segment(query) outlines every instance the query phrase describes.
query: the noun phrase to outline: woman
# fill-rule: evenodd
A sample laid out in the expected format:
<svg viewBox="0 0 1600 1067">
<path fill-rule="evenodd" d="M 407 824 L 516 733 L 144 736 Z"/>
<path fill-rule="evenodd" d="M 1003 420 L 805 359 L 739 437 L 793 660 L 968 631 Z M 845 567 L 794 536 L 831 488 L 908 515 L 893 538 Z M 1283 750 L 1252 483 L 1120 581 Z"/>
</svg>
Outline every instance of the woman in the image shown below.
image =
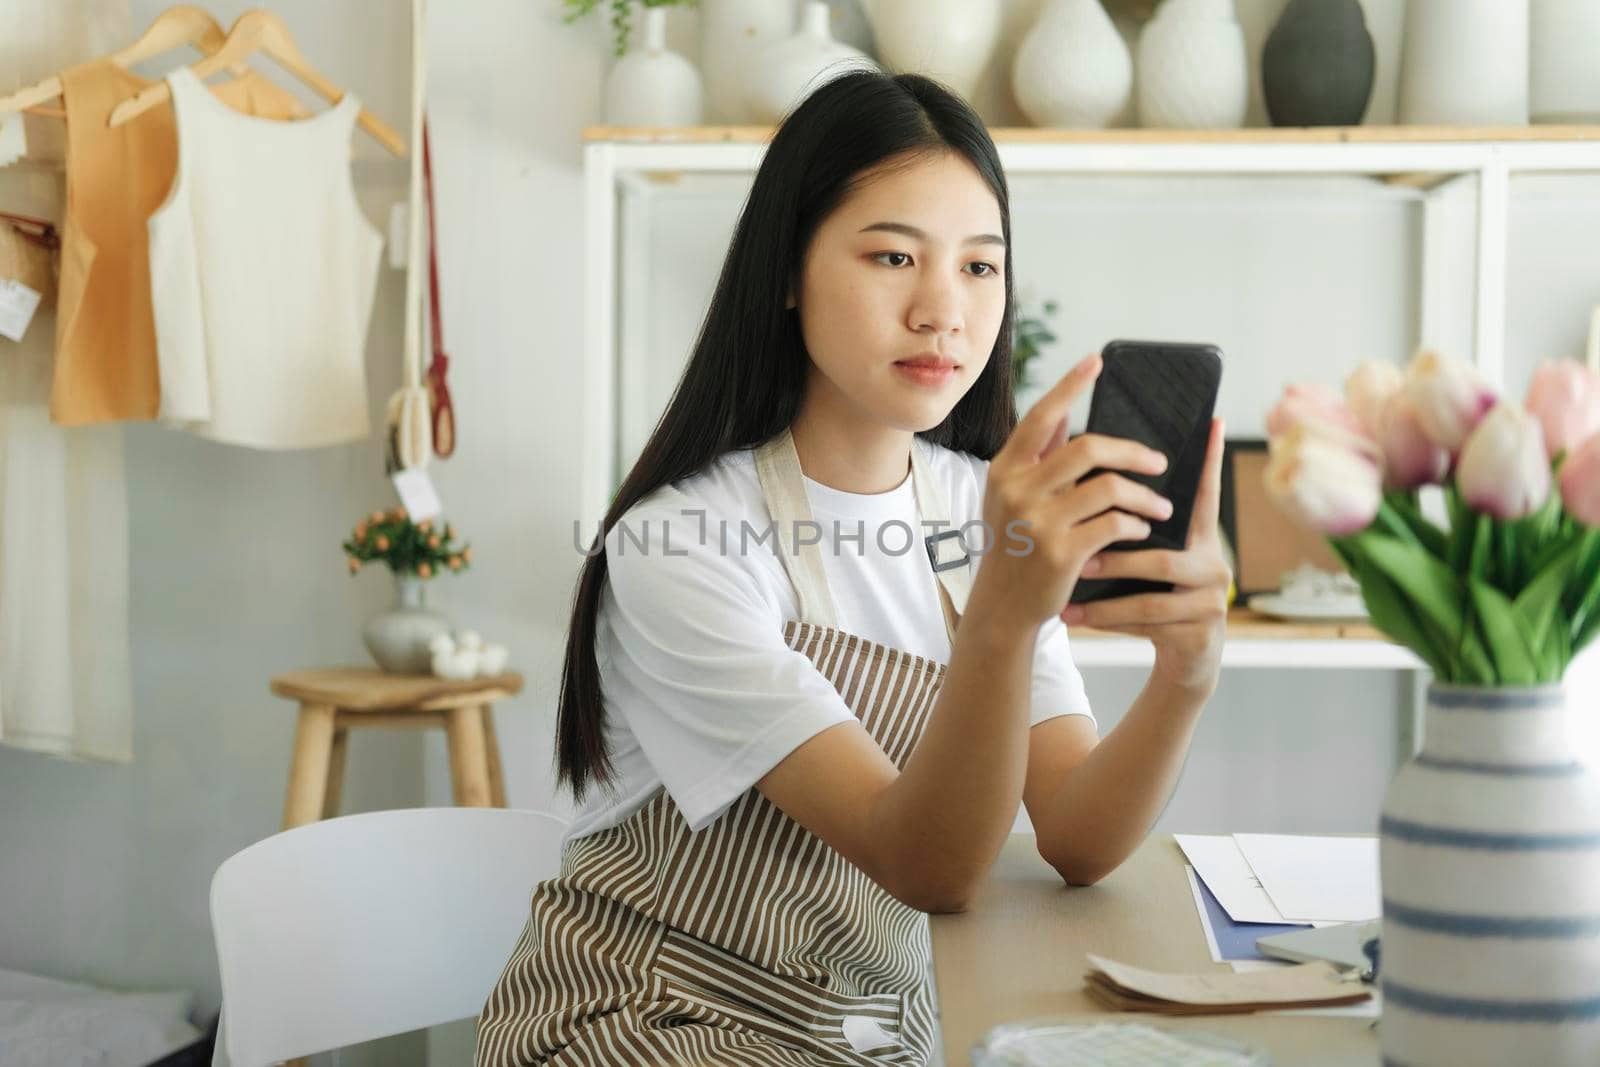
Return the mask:
<svg viewBox="0 0 1600 1067">
<path fill-rule="evenodd" d="M 536 887 L 529 924 L 480 1019 L 477 1064 L 924 1064 L 935 1046 L 927 913 L 965 907 L 1026 803 L 1042 854 L 1070 884 L 1090 884 L 1116 867 L 1147 833 L 1176 781 L 1194 724 L 1217 681 L 1228 575 L 1214 533 L 1222 437 L 1214 425 L 1194 531 L 1185 552 L 1099 552 L 1114 541 L 1142 538 L 1170 506 L 1152 491 L 1114 471 L 1159 472 L 1165 458 L 1128 440 L 1066 435 L 1067 410 L 1099 373 L 1097 356 L 1078 364 L 1018 424 L 1011 391 L 1012 288 L 1008 194 L 996 151 L 981 121 L 960 99 L 922 76 L 851 73 L 819 87 L 779 127 L 753 182 L 701 334 L 675 396 L 604 520 L 604 546 L 584 566 L 570 630 L 557 731 L 558 771 L 580 803 L 557 877 Z M 1119 725 L 1101 741 L 1068 650 L 1064 620 L 1143 635 L 1156 645 L 1151 681 Z M 1074 581 L 1085 574 L 1169 579 L 1175 591 L 1067 608 Z"/>
</svg>

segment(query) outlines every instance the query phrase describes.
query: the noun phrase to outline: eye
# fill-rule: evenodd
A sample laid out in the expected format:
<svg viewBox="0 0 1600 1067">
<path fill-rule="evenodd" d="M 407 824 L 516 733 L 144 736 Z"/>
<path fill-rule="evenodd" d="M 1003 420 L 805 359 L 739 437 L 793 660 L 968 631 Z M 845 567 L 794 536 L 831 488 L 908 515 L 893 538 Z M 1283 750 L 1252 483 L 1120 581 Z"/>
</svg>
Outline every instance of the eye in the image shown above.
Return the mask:
<svg viewBox="0 0 1600 1067">
<path fill-rule="evenodd" d="M 892 251 L 888 252 L 877 253 L 872 257 L 876 260 L 880 260 L 884 257 L 889 256 L 897 256 L 903 259 L 910 259 L 906 253 Z M 896 264 L 886 264 L 889 265 L 898 265 Z"/>
<path fill-rule="evenodd" d="M 986 273 L 978 276 L 993 276 L 999 273 L 998 268 L 993 264 L 985 262 L 979 262 L 971 265 L 985 268 Z"/>
</svg>

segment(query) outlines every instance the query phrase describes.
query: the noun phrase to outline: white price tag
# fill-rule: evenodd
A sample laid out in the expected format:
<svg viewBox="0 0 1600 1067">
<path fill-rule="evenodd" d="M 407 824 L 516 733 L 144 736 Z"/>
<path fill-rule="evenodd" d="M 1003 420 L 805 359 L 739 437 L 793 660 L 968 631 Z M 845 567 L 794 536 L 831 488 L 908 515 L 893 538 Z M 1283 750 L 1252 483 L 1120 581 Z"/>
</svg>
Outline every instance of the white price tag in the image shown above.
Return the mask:
<svg viewBox="0 0 1600 1067">
<path fill-rule="evenodd" d="M 0 334 L 15 342 L 21 340 L 40 302 L 41 294 L 18 281 L 0 278 Z"/>
<path fill-rule="evenodd" d="M 395 472 L 390 478 L 411 520 L 417 522 L 439 516 L 443 510 L 440 499 L 426 471 L 421 469 L 409 469 Z"/>
</svg>

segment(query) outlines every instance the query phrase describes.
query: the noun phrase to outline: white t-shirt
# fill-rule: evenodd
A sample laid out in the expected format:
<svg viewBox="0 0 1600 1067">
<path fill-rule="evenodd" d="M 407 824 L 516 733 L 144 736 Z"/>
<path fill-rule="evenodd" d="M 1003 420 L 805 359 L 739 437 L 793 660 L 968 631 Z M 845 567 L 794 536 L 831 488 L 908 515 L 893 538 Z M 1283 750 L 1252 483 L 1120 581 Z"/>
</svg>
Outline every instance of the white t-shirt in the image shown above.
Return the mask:
<svg viewBox="0 0 1600 1067">
<path fill-rule="evenodd" d="M 634 505 L 606 537 L 608 572 L 597 621 L 596 646 L 607 719 L 605 735 L 616 774 L 615 789 L 591 787 L 566 834 L 568 841 L 620 823 L 664 786 L 694 831 L 706 827 L 796 747 L 827 727 L 856 718 L 831 683 L 783 639 L 785 622 L 798 618 L 797 597 L 770 535 L 771 521 L 750 450 L 728 452 L 694 475 L 656 491 Z M 948 664 L 951 653 L 935 577 L 921 539 L 910 473 L 900 487 L 882 494 L 853 494 L 803 479 L 815 520 L 822 528 L 821 555 L 839 629 Z M 1071 659 L 1065 626 L 1053 617 L 1038 630 L 1032 679 L 1030 725 L 1064 714 L 1092 716 L 1080 674 Z M 980 520 L 989 461 L 936 446 L 928 449 L 930 471 L 942 483 L 954 525 Z M 974 577 L 984 557 L 972 555 Z"/>
</svg>

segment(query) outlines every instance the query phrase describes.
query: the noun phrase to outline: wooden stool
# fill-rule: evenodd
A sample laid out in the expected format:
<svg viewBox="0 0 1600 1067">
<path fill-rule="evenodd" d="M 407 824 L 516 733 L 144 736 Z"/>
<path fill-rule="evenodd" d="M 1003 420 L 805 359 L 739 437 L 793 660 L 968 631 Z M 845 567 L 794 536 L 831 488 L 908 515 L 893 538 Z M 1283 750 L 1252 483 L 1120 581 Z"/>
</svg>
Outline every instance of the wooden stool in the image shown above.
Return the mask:
<svg viewBox="0 0 1600 1067">
<path fill-rule="evenodd" d="M 507 807 L 500 756 L 492 718 L 492 702 L 519 693 L 523 678 L 514 671 L 460 682 L 426 675 L 391 674 L 372 668 L 336 668 L 291 672 L 272 679 L 271 692 L 301 704 L 283 817 L 284 830 L 338 814 L 348 731 L 360 727 L 445 728 L 448 741 L 454 802 L 458 806 Z"/>
</svg>

